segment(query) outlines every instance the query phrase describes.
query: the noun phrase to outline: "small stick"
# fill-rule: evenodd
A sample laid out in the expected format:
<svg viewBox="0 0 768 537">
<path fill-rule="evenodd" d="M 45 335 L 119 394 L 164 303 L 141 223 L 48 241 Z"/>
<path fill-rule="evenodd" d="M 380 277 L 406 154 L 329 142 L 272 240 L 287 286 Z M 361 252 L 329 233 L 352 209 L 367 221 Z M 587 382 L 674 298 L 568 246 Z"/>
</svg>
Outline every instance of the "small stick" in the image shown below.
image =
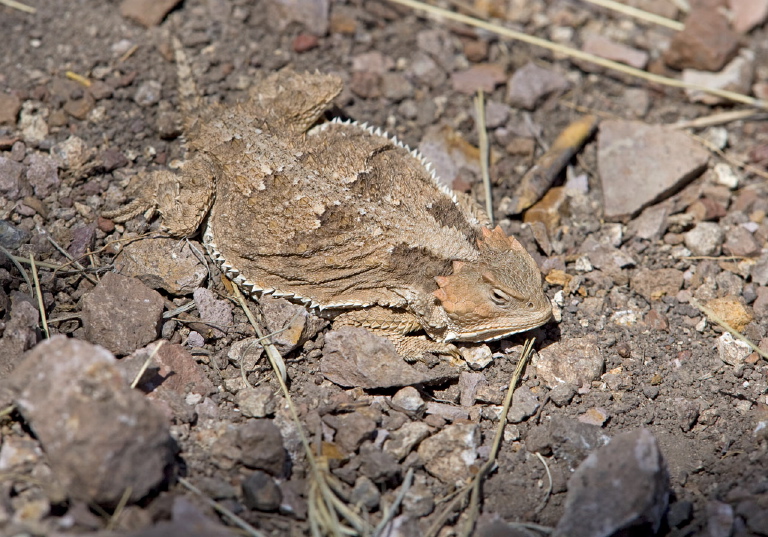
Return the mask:
<svg viewBox="0 0 768 537">
<path fill-rule="evenodd" d="M 7 249 L 0 245 L 0 252 L 10 259 L 19 272 L 20 272 L 28 287 L 30 296 L 33 296 L 33 286 L 26 271 L 24 270 L 16 256 L 13 256 Z"/>
<path fill-rule="evenodd" d="M 480 161 L 482 177 L 485 191 L 486 211 L 490 224 L 490 228 L 494 228 L 491 181 L 489 171 L 489 166 L 490 146 L 488 138 L 485 120 L 485 116 L 484 93 L 480 88 L 474 100 L 476 115 L 476 126 L 478 134 L 479 147 L 480 151 Z"/>
<path fill-rule="evenodd" d="M 30 261 L 31 269 L 35 285 L 42 324 L 42 325 L 46 340 L 50 338 L 49 328 L 47 322 L 42 293 L 40 286 L 38 275 L 33 255 L 30 253 L 29 259 Z"/>
<path fill-rule="evenodd" d="M 0 4 L 6 5 L 8 7 L 21 11 L 33 14 L 37 13 L 37 9 L 22 3 L 15 0 L 0 0 Z"/>
<path fill-rule="evenodd" d="M 585 1 L 611 10 L 616 11 L 628 16 L 669 28 L 676 31 L 680 31 L 684 29 L 684 24 L 678 21 L 673 20 L 636 8 L 629 6 L 610 0 L 583 0 Z"/>
</svg>

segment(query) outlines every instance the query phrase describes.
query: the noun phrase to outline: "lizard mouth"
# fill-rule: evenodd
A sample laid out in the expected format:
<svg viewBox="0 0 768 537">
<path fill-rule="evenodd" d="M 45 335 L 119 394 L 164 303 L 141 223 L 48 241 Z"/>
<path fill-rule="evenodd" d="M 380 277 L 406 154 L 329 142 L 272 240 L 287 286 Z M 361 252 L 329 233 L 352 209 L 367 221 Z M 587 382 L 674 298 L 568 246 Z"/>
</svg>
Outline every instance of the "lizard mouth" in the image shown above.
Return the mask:
<svg viewBox="0 0 768 537">
<path fill-rule="evenodd" d="M 449 341 L 483 342 L 498 340 L 511 335 L 527 331 L 538 327 L 546 323 L 552 317 L 552 313 L 550 309 L 537 316 L 522 321 L 516 320 L 513 328 L 508 324 L 499 324 L 493 323 L 481 324 L 458 331 L 451 330 L 446 334 L 444 340 Z"/>
</svg>

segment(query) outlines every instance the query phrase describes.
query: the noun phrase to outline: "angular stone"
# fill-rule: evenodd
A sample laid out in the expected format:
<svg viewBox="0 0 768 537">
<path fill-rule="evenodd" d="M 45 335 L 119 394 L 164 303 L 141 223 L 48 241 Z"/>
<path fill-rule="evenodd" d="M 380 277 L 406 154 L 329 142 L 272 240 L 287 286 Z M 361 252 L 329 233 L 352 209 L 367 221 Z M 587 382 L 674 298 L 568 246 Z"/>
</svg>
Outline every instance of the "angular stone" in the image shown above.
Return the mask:
<svg viewBox="0 0 768 537">
<path fill-rule="evenodd" d="M 326 415 L 323 420 L 336 431 L 334 438 L 336 442 L 346 454 L 350 454 L 355 453 L 363 442 L 370 439 L 372 434 L 376 429 L 376 422 L 368 417 L 365 416 L 359 412 L 354 412 L 349 414 L 333 415 Z"/>
<path fill-rule="evenodd" d="M 601 123 L 598 144 L 598 163 L 604 198 L 604 215 L 607 220 L 624 220 L 636 214 L 644 208 L 665 198 L 701 173 L 707 164 L 710 153 L 682 132 L 662 126 L 650 125 L 633 121 L 611 120 Z"/>
<path fill-rule="evenodd" d="M 709 309 L 722 320 L 738 332 L 742 332 L 750 322 L 754 321 L 754 317 L 747 307 L 743 303 L 743 299 L 735 296 L 728 296 L 710 300 L 705 304 Z"/>
<path fill-rule="evenodd" d="M 543 68 L 532 62 L 530 62 L 516 71 L 508 81 L 507 101 L 511 106 L 528 110 L 532 110 L 543 100 L 553 94 L 566 91 L 570 86 L 568 80 L 558 72 Z"/>
<path fill-rule="evenodd" d="M 166 343 L 155 352 L 154 357 L 147 371 L 142 377 L 138 387 L 147 393 L 156 392 L 173 391 L 183 396 L 192 393 L 207 396 L 216 393 L 216 388 L 211 381 L 205 374 L 203 368 L 189 351 L 181 345 Z M 155 345 L 151 345 L 134 353 L 121 361 L 131 373 L 131 378 L 136 374 L 155 349 Z"/>
<path fill-rule="evenodd" d="M 164 480 L 173 459 L 172 443 L 165 418 L 140 392 L 130 389 L 117 366 L 115 358 L 106 350 L 82 341 L 55 336 L 35 347 L 14 372 L 10 380 L 19 389 L 16 406 L 42 445 L 49 463 L 60 483 L 73 499 L 110 507 L 116 506 L 126 491 L 130 491 L 129 502 L 139 501 Z"/>
<path fill-rule="evenodd" d="M 327 379 L 341 386 L 367 388 L 383 388 L 435 382 L 458 377 L 459 371 L 447 364 L 441 364 L 429 370 L 423 362 L 408 365 L 396 352 L 394 346 L 390 341 L 372 334 L 363 328 L 351 327 L 342 327 L 326 334 L 320 370 Z"/>
<path fill-rule="evenodd" d="M 727 237 L 723 247 L 724 252 L 729 255 L 741 257 L 753 257 L 761 254 L 761 247 L 750 232 L 742 226 L 738 226 L 727 232 Z"/>
<path fill-rule="evenodd" d="M 30 163 L 26 173 L 27 180 L 33 188 L 36 196 L 41 199 L 46 197 L 56 189 L 60 183 L 60 179 L 58 173 L 58 166 L 56 160 L 50 156 L 37 153 L 33 153 L 30 157 Z"/>
<path fill-rule="evenodd" d="M 276 511 L 279 507 L 282 500 L 282 494 L 274 479 L 264 472 L 259 471 L 255 471 L 243 481 L 242 487 L 244 503 L 247 508 L 265 512 Z"/>
<path fill-rule="evenodd" d="M 603 370 L 605 362 L 595 336 L 589 336 L 582 338 L 564 339 L 540 350 L 534 357 L 532 363 L 536 369 L 538 377 L 549 387 L 553 388 L 563 383 L 578 387 L 589 386 L 592 380 L 598 379 Z"/>
<path fill-rule="evenodd" d="M 422 441 L 418 448 L 418 452 L 425 465 L 426 470 L 443 483 L 461 487 L 473 475 L 472 468 L 478 456 L 477 450 L 480 445 L 481 437 L 479 425 L 474 424 L 453 424 L 434 435 Z"/>
<path fill-rule="evenodd" d="M 702 7 L 691 10 L 686 18 L 684 29 L 674 35 L 669 47 L 664 54 L 664 60 L 666 64 L 675 69 L 682 69 L 689 68 L 706 71 L 719 71 L 735 56 L 739 48 L 739 35 L 731 29 L 727 18 L 714 7 Z"/>
<path fill-rule="evenodd" d="M 201 253 L 204 251 L 199 242 L 166 238 L 146 238 L 126 245 L 115 259 L 115 268 L 120 274 L 137 278 L 148 287 L 154 289 L 163 289 L 173 295 L 188 295 L 201 286 L 208 274 L 206 266 L 195 252 Z"/>
<path fill-rule="evenodd" d="M 200 287 L 195 290 L 193 295 L 201 320 L 205 323 L 209 323 L 210 331 L 205 335 L 215 338 L 219 338 L 224 337 L 225 331 L 230 329 L 233 324 L 233 320 L 232 305 L 226 300 L 218 299 L 215 293 L 208 289 Z"/>
<path fill-rule="evenodd" d="M 276 298 L 268 296 L 262 296 L 259 300 L 262 313 L 266 323 L 267 330 L 272 334 L 270 340 L 282 355 L 288 354 L 305 343 L 328 325 L 328 321 L 311 313 L 304 307 L 282 298 Z"/>
<path fill-rule="evenodd" d="M 553 533 L 553 537 L 601 537 L 620 534 L 625 528 L 632 528 L 641 534 L 653 535 L 658 531 L 669 501 L 669 479 L 662 456 L 655 438 L 646 428 L 616 435 L 609 444 L 598 449 L 588 456 L 569 480 L 564 512 Z"/>
<path fill-rule="evenodd" d="M 280 430 L 271 420 L 257 419 L 248 420 L 237 428 L 237 436 L 236 443 L 242 452 L 241 461 L 248 468 L 262 470 L 278 478 L 284 474 L 287 454 L 283 444 L 283 440 Z"/>
<path fill-rule="evenodd" d="M 487 93 L 493 92 L 495 88 L 506 80 L 506 76 L 504 68 L 501 64 L 486 63 L 484 64 L 477 64 L 464 71 L 457 71 L 451 75 L 451 81 L 454 90 L 461 93 L 470 94 L 474 94 L 481 89 Z"/>
<path fill-rule="evenodd" d="M 19 98 L 14 95 L 4 93 L 0 93 L 0 125 L 6 124 L 9 125 L 15 125 L 21 106 L 21 102 Z"/>
<path fill-rule="evenodd" d="M 682 74 L 683 82 L 712 89 L 723 90 L 744 94 L 750 93 L 755 73 L 755 55 L 753 51 L 745 49 L 718 72 L 703 71 L 692 69 L 685 69 Z M 686 94 L 691 101 L 712 105 L 730 102 L 728 99 L 694 89 L 686 89 Z"/>
<path fill-rule="evenodd" d="M 658 240 L 663 236 L 667 229 L 668 225 L 668 218 L 670 213 L 670 209 L 667 205 L 661 204 L 646 208 L 642 213 L 628 224 L 628 229 L 627 234 L 642 239 L 654 241 Z"/>
<path fill-rule="evenodd" d="M 164 301 L 161 295 L 145 286 L 136 279 L 109 272 L 102 277 L 99 284 L 82 298 L 82 319 L 86 340 L 101 345 L 116 355 L 126 355 L 155 340 L 158 336 L 164 305 Z"/>
<path fill-rule="evenodd" d="M 274 22 L 277 27 L 281 31 L 293 22 L 301 24 L 310 33 L 317 36 L 324 36 L 328 32 L 329 22 L 330 0 L 268 0 L 262 7 L 266 12 L 269 20 Z"/>
<path fill-rule="evenodd" d="M 768 0 L 728 0 L 728 2 L 732 16 L 731 25 L 736 32 L 744 34 L 756 27 L 762 25 L 768 17 Z"/>
<path fill-rule="evenodd" d="M 684 234 L 684 241 L 686 246 L 694 255 L 701 256 L 713 256 L 719 254 L 725 235 L 723 229 L 717 224 L 713 222 L 700 222 L 691 230 Z"/>
<path fill-rule="evenodd" d="M 649 59 L 648 53 L 613 41 L 600 35 L 589 35 L 585 40 L 581 50 L 599 57 L 622 63 L 638 69 L 645 69 Z"/>
<path fill-rule="evenodd" d="M 181 0 L 123 0 L 120 6 L 120 12 L 121 16 L 131 19 L 145 27 L 157 26 L 164 18 Z"/>
<path fill-rule="evenodd" d="M 648 269 L 642 268 L 635 273 L 631 279 L 631 287 L 633 291 L 639 294 L 649 301 L 658 300 L 665 296 L 672 297 L 676 296 L 678 291 L 682 288 L 684 276 L 683 272 L 676 269 Z"/>
<path fill-rule="evenodd" d="M 13 160 L 4 157 L 0 157 L 0 192 L 7 200 L 14 201 L 19 197 L 22 187 L 21 178 L 25 168 L 22 164 Z"/>
</svg>

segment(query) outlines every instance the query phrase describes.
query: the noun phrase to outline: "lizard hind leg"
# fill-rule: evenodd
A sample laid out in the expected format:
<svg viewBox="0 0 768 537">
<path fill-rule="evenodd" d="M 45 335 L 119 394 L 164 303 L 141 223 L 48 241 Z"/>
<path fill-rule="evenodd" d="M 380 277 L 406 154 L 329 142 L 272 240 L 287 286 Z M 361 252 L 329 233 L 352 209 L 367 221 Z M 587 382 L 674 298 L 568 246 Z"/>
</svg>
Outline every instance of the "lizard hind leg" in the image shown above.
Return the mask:
<svg viewBox="0 0 768 537">
<path fill-rule="evenodd" d="M 188 237 L 193 235 L 197 232 L 212 206 L 215 197 L 216 181 L 218 174 L 214 165 L 202 156 L 198 156 L 184 164 L 180 174 L 167 171 L 155 172 L 158 211 L 163 215 L 163 229 L 175 237 Z"/>
<path fill-rule="evenodd" d="M 452 344 L 428 339 L 424 336 L 418 336 L 406 335 L 422 328 L 415 315 L 405 312 L 398 312 L 391 309 L 378 306 L 364 309 L 345 311 L 334 318 L 334 326 L 353 326 L 365 328 L 375 335 L 386 338 L 394 345 L 397 352 L 406 362 L 411 363 L 422 360 L 424 353 L 428 353 L 451 356 L 453 358 L 460 358 L 460 354 L 457 348 Z"/>
</svg>

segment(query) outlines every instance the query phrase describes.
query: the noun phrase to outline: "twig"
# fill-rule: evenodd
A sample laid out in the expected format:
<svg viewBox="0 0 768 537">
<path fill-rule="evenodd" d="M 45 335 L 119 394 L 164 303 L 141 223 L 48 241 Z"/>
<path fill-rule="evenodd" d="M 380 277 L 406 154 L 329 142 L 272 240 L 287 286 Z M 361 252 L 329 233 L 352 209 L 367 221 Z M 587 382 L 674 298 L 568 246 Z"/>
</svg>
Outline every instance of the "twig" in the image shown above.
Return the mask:
<svg viewBox="0 0 768 537">
<path fill-rule="evenodd" d="M 42 290 L 40 286 L 37 270 L 35 265 L 34 256 L 30 252 L 29 259 L 32 273 L 35 284 L 35 289 L 36 289 L 38 305 L 40 311 L 41 321 L 46 340 L 50 338 L 50 335 L 46 317 L 45 307 L 44 306 Z"/>
<path fill-rule="evenodd" d="M 376 527 L 371 537 L 379 537 L 386 528 L 386 526 L 392 519 L 398 510 L 400 505 L 404 499 L 412 484 L 414 471 L 412 467 L 408 469 L 408 470 L 395 500 L 391 506 L 386 511 L 380 522 Z"/>
<path fill-rule="evenodd" d="M 237 302 L 239 302 L 249 321 L 253 326 L 258 338 L 262 341 L 270 363 L 275 370 L 279 373 L 281 384 L 285 383 L 287 376 L 287 372 L 285 364 L 280 354 L 271 342 L 267 339 L 252 313 L 245 302 L 244 298 L 236 284 L 232 286 Z"/>
<path fill-rule="evenodd" d="M 30 296 L 33 297 L 33 286 L 26 271 L 23 268 L 20 263 L 20 261 L 17 257 L 12 255 L 7 249 L 0 245 L 0 252 L 10 259 L 19 272 L 20 272 L 28 287 Z"/>
<path fill-rule="evenodd" d="M 15 0 L 0 0 L 0 4 L 6 5 L 8 7 L 21 11 L 33 14 L 37 13 L 37 9 L 22 3 Z"/>
<path fill-rule="evenodd" d="M 584 1 L 615 11 L 619 12 L 625 15 L 666 27 L 676 31 L 680 31 L 684 28 L 684 24 L 646 11 L 609 0 L 584 0 Z"/>
<path fill-rule="evenodd" d="M 768 109 L 768 102 L 750 97 L 739 93 L 692 84 L 651 73 L 565 46 L 558 44 L 495 24 L 413 0 L 389 0 L 389 1 L 451 20 L 487 30 L 502 36 L 514 39 L 577 59 L 589 62 L 607 69 L 616 71 L 651 82 L 675 88 L 696 90 L 732 101 L 763 109 Z"/>
<path fill-rule="evenodd" d="M 478 136 L 480 155 L 480 161 L 483 184 L 485 190 L 486 212 L 490 223 L 490 227 L 493 228 L 494 224 L 491 183 L 489 171 L 489 166 L 490 146 L 487 133 L 485 117 L 484 93 L 480 88 L 474 100 L 476 116 L 476 125 Z"/>
<path fill-rule="evenodd" d="M 696 119 L 680 121 L 671 125 L 673 128 L 684 129 L 692 129 L 705 128 L 742 120 L 759 120 L 767 118 L 765 113 L 760 112 L 749 109 L 737 110 L 712 114 L 708 116 L 695 118 Z"/>
<path fill-rule="evenodd" d="M 50 234 L 46 232 L 45 235 L 48 241 L 77 268 L 83 272 L 83 277 L 88 280 L 91 284 L 98 285 L 98 281 L 91 278 L 86 274 L 87 269 L 81 264 L 68 252 L 56 242 Z"/>
<path fill-rule="evenodd" d="M 548 479 L 548 487 L 547 492 L 540 505 L 537 507 L 535 512 L 538 514 L 543 510 L 552 494 L 553 486 L 553 482 L 551 473 L 548 465 L 545 459 L 539 452 L 535 452 L 535 454 L 544 466 Z"/>
<path fill-rule="evenodd" d="M 165 343 L 165 340 L 161 340 L 155 347 L 147 359 L 145 360 L 130 386 L 131 389 L 135 389 L 146 370 L 151 362 L 157 354 L 162 345 Z"/>
<path fill-rule="evenodd" d="M 128 486 L 125 490 L 118 503 L 113 513 L 110 517 L 106 525 L 106 531 L 112 531 L 116 525 L 118 520 L 124 509 L 132 493 L 132 487 Z"/>
<path fill-rule="evenodd" d="M 254 528 L 241 518 L 221 504 L 209 498 L 199 489 L 193 485 L 186 479 L 182 477 L 178 478 L 179 483 L 189 490 L 197 495 L 206 503 L 216 511 L 223 515 L 248 534 L 253 537 L 266 537 L 266 535 Z"/>
<path fill-rule="evenodd" d="M 65 73 L 66 77 L 86 87 L 91 87 L 92 83 L 88 78 L 72 71 L 67 70 Z"/>
<path fill-rule="evenodd" d="M 500 448 L 507 419 L 508 412 L 511 405 L 515 389 L 529 359 L 535 338 L 531 338 L 526 341 L 519 361 L 509 384 L 496 432 L 488 460 L 480 469 L 475 477 L 471 486 L 471 494 L 466 523 L 459 535 L 465 537 L 469 537 L 472 533 L 479 514 L 481 491 L 482 483 L 489 472 L 495 467 L 497 454 Z"/>
</svg>

